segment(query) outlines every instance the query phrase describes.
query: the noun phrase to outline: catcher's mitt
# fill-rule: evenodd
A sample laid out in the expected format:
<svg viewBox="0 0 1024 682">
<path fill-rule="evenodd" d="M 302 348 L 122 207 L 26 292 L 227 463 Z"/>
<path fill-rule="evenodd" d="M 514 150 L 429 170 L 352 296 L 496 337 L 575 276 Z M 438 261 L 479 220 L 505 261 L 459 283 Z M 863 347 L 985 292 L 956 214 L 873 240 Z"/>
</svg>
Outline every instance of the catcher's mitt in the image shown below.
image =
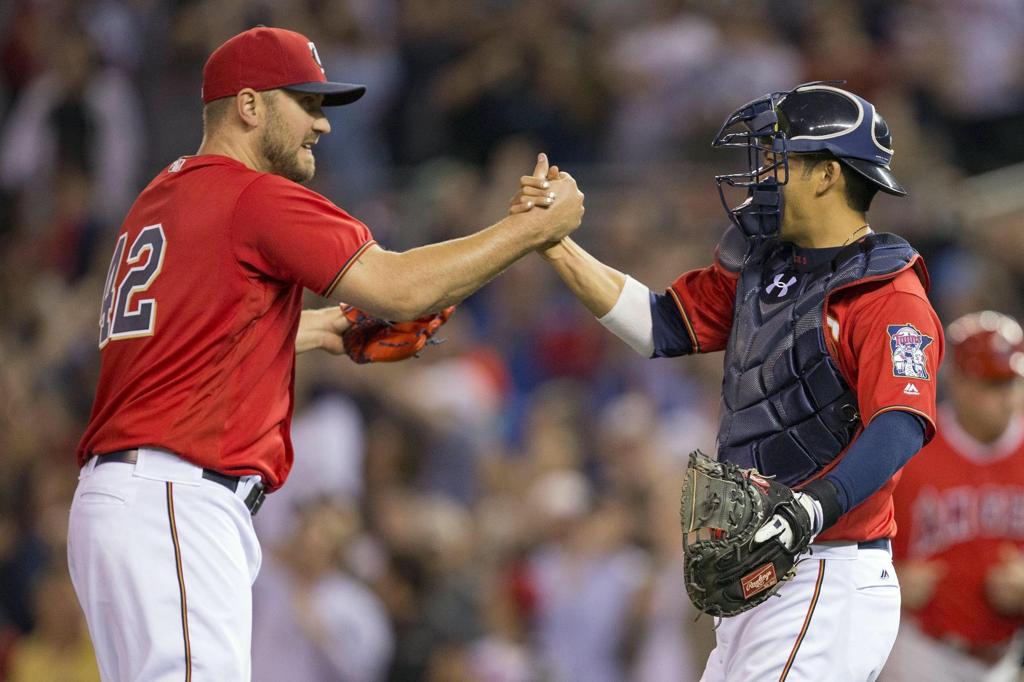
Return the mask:
<svg viewBox="0 0 1024 682">
<path fill-rule="evenodd" d="M 744 470 L 731 463 L 710 460 L 699 451 L 692 452 L 682 490 L 681 507 L 686 588 L 693 604 L 700 610 L 714 616 L 732 616 L 748 610 L 765 601 L 778 590 L 782 582 L 793 577 L 797 557 L 810 543 L 812 536 L 812 521 L 789 487 L 762 477 L 755 470 Z M 793 535 L 789 548 L 776 537 L 760 543 L 754 541 L 755 533 L 777 514 L 789 523 Z"/>
<path fill-rule="evenodd" d="M 342 335 L 345 351 L 352 360 L 360 364 L 374 362 L 396 362 L 416 355 L 427 345 L 441 342 L 431 338 L 448 319 L 456 307 L 451 306 L 438 313 L 422 317 L 410 322 L 393 323 L 373 316 L 355 307 L 343 305 L 342 310 L 351 325 Z"/>
</svg>

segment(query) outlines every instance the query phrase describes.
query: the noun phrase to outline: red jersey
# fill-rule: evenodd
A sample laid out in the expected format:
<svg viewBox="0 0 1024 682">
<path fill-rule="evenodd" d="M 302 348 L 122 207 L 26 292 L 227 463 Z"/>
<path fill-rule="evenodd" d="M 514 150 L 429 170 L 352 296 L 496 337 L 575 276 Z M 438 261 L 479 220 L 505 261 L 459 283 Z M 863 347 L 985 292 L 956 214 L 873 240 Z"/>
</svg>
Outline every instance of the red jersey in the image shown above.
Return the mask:
<svg viewBox="0 0 1024 682">
<path fill-rule="evenodd" d="M 960 427 L 951 409 L 941 408 L 938 436 L 905 466 L 902 479 L 895 492 L 896 516 L 902 531 L 892 544 L 896 560 L 932 560 L 944 563 L 948 571 L 940 578 L 930 602 L 910 614 L 924 632 L 936 638 L 955 637 L 971 645 L 982 646 L 1006 642 L 1024 622 L 1023 618 L 1002 616 L 992 609 L 985 596 L 985 576 L 999 561 L 999 547 L 1009 542 L 1024 550 L 1024 415 L 1017 415 L 1001 438 L 989 446 L 977 442 Z"/>
<path fill-rule="evenodd" d="M 943 354 L 942 326 L 927 298 L 923 280 L 926 276 L 918 256 L 911 265 L 888 279 L 859 282 L 833 292 L 826 300 L 825 335 L 827 348 L 847 383 L 856 394 L 863 427 L 879 414 L 892 410 L 904 410 L 921 416 L 927 424 L 926 442 L 933 437 L 936 393 L 935 374 Z M 717 261 L 712 266 L 682 274 L 669 288 L 697 353 L 725 350 L 730 334 L 738 275 L 723 268 Z M 898 471 L 882 488 L 846 514 L 833 526 L 818 536 L 819 540 L 862 541 L 895 536 L 896 526 L 893 515 L 892 492 L 899 479 Z M 907 362 L 898 352 L 903 335 L 911 336 L 917 333 L 918 368 L 911 373 L 902 363 Z M 841 459 L 841 455 L 818 475 L 823 475 Z"/>
<path fill-rule="evenodd" d="M 101 371 L 90 421 L 76 452 L 80 466 L 93 454 L 144 446 L 165 448 L 200 466 L 233 475 L 260 474 L 271 489 L 283 484 L 292 463 L 290 428 L 296 336 L 304 287 L 326 295 L 353 261 L 373 242 L 368 228 L 322 196 L 280 176 L 256 172 L 225 156 L 182 157 L 158 175 L 139 196 L 122 224 L 105 284 L 100 319 Z"/>
</svg>

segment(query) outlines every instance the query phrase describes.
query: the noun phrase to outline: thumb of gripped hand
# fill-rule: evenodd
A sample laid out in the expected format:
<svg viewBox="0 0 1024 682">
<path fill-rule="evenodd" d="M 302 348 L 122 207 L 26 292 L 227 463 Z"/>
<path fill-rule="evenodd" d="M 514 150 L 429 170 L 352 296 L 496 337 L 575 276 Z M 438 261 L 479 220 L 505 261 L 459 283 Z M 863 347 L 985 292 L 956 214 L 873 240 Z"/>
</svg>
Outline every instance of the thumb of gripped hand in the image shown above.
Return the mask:
<svg viewBox="0 0 1024 682">
<path fill-rule="evenodd" d="M 541 152 L 538 155 L 534 171 L 532 172 L 533 177 L 543 179 L 548 176 L 549 166 L 549 162 L 545 153 Z"/>
</svg>

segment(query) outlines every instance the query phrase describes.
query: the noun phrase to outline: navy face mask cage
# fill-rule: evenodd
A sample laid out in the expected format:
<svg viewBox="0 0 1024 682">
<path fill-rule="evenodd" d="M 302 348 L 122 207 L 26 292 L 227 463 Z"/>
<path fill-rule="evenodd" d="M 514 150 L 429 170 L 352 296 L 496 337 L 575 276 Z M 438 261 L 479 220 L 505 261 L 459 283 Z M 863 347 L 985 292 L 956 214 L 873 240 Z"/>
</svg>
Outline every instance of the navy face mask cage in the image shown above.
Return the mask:
<svg viewBox="0 0 1024 682">
<path fill-rule="evenodd" d="M 712 143 L 714 147 L 745 148 L 747 159 L 747 168 L 745 172 L 717 175 L 715 179 L 722 205 L 730 219 L 747 238 L 764 239 L 777 236 L 780 228 L 782 209 L 782 197 L 780 186 L 786 184 L 789 178 L 789 152 L 786 134 L 780 130 L 776 105 L 789 92 L 775 92 L 753 101 L 734 111 L 723 124 Z M 747 199 L 737 206 L 730 206 L 726 193 L 726 186 L 747 189 Z"/>
</svg>

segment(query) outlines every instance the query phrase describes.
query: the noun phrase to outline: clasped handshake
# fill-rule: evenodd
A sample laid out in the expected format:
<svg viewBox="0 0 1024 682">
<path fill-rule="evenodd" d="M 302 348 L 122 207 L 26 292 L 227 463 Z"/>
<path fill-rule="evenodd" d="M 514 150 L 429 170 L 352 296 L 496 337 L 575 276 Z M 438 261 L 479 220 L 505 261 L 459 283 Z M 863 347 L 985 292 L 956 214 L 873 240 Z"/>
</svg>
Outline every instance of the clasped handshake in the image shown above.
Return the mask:
<svg viewBox="0 0 1024 682">
<path fill-rule="evenodd" d="M 584 195 L 578 188 L 575 180 L 569 173 L 559 170 L 558 166 L 550 165 L 546 154 L 540 153 L 532 175 L 521 176 L 519 190 L 511 199 L 509 205 L 509 215 L 526 214 L 536 207 L 546 210 L 543 215 L 538 214 L 538 227 L 544 231 L 545 242 L 542 252 L 552 247 L 580 226 L 585 209 L 583 203 Z"/>
<path fill-rule="evenodd" d="M 428 263 L 434 268 L 424 267 L 421 258 L 418 270 L 433 273 L 427 278 L 432 284 L 445 277 L 451 277 L 440 288 L 442 308 L 413 320 L 398 323 L 382 319 L 362 309 L 344 304 L 339 308 L 304 311 L 296 338 L 297 354 L 318 346 L 334 354 L 345 353 L 358 363 L 394 362 L 417 356 L 426 346 L 437 343 L 433 336 L 454 312 L 454 305 L 495 276 L 511 262 L 535 249 L 550 261 L 557 259 L 556 250 L 564 247 L 564 239 L 580 225 L 584 214 L 583 195 L 570 175 L 549 164 L 546 154 L 540 153 L 533 174 L 521 176 L 519 191 L 511 198 L 503 232 L 490 232 L 504 235 L 504 252 L 494 256 L 495 247 L 465 246 L 474 243 L 456 240 L 410 252 L 431 253 Z M 456 252 L 458 257 L 448 256 L 447 262 L 459 262 L 463 266 L 459 272 L 437 256 L 446 252 Z M 414 262 L 404 270 L 418 269 Z M 509 236 L 515 243 L 509 247 Z"/>
</svg>

